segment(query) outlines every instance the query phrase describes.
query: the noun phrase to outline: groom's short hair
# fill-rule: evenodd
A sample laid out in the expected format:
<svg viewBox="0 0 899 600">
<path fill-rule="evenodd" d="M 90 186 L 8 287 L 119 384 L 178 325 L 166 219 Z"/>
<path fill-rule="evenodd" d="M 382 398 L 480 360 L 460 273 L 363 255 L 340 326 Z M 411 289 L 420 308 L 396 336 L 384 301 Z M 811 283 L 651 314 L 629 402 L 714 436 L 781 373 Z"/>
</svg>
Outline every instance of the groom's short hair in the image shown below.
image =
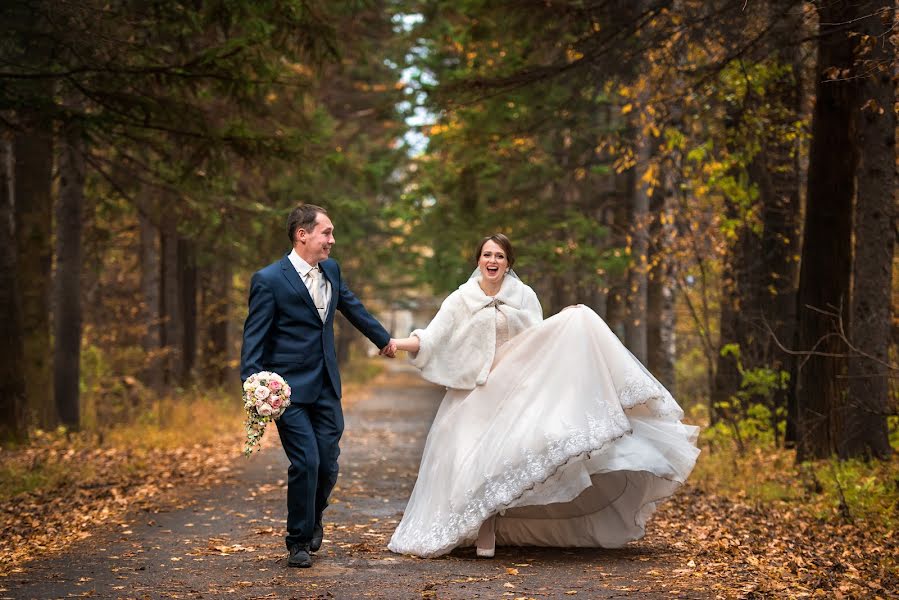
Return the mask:
<svg viewBox="0 0 899 600">
<path fill-rule="evenodd" d="M 295 243 L 295 236 L 298 229 L 303 229 L 308 232 L 312 232 L 315 226 L 318 214 L 323 214 L 327 215 L 327 211 L 322 207 L 310 204 L 303 204 L 293 209 L 288 218 L 287 225 L 287 232 L 292 245 Z"/>
</svg>

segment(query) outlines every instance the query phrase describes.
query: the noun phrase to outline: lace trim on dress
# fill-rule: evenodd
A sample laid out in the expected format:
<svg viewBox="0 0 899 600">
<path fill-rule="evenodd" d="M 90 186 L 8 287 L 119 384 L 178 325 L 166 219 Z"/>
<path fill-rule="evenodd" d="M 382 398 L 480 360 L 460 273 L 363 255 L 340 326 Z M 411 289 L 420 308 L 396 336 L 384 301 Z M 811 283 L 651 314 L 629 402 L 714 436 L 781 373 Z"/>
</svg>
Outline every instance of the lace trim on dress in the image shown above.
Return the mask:
<svg viewBox="0 0 899 600">
<path fill-rule="evenodd" d="M 632 408 L 640 404 L 646 404 L 655 415 L 668 417 L 673 416 L 679 418 L 684 414 L 682 410 L 667 390 L 658 383 L 643 374 L 632 374 L 622 383 L 615 387 L 622 406 L 626 409 Z"/>
<path fill-rule="evenodd" d="M 560 468 L 570 461 L 601 450 L 614 441 L 630 432 L 630 424 L 624 413 L 620 413 L 613 421 L 600 421 L 592 417 L 588 418 L 586 430 L 574 433 L 566 438 L 549 442 L 544 453 L 538 454 L 531 452 L 524 453 L 524 464 L 516 465 L 509 461 L 502 475 L 491 477 L 486 480 L 482 489 L 469 491 L 468 496 L 470 500 L 467 505 L 449 515 L 438 514 L 425 537 L 418 536 L 406 547 L 396 539 L 391 541 L 391 551 L 410 552 L 420 556 L 431 557 L 447 553 L 457 546 L 462 540 L 473 539 L 482 523 L 489 517 L 500 512 L 520 498 L 525 492 L 548 479 Z"/>
</svg>

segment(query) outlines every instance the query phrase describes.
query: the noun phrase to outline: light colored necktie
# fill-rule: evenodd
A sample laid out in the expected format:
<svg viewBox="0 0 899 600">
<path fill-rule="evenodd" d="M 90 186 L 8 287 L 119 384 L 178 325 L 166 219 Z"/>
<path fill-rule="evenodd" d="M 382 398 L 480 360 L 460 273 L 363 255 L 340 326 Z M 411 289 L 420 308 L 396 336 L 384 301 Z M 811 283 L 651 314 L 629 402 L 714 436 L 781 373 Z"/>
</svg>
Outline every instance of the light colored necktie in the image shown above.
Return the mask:
<svg viewBox="0 0 899 600">
<path fill-rule="evenodd" d="M 315 306 L 319 313 L 321 319 L 324 321 L 326 308 L 324 304 L 322 289 L 321 273 L 318 267 L 315 267 L 309 271 L 308 275 L 311 281 L 311 295 Z"/>
</svg>

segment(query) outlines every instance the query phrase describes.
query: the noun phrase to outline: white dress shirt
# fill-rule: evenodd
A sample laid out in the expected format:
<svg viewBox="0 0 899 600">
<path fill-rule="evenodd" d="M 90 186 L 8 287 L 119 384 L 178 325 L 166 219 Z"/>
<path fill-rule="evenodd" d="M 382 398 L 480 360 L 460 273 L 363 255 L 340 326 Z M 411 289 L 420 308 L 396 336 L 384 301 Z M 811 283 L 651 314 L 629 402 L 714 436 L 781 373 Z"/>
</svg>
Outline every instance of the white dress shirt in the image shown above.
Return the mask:
<svg viewBox="0 0 899 600">
<path fill-rule="evenodd" d="M 289 260 L 306 286 L 312 298 L 316 297 L 312 289 L 314 279 L 309 275 L 313 268 L 319 269 L 321 276 L 319 277 L 320 287 L 319 289 L 324 306 L 318 310 L 323 322 L 326 317 L 331 298 L 331 286 L 318 265 L 314 267 L 310 266 L 307 262 L 298 255 L 294 248 L 288 256 Z"/>
</svg>

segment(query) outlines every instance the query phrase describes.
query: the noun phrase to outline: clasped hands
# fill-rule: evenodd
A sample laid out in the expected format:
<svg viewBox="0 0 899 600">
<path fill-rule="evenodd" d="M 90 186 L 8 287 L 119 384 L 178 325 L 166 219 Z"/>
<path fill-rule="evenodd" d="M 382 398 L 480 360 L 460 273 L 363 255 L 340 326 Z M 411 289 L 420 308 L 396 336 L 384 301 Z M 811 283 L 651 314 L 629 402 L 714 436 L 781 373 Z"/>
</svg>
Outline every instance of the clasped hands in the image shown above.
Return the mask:
<svg viewBox="0 0 899 600">
<path fill-rule="evenodd" d="M 379 351 L 379 355 L 384 356 L 388 358 L 395 358 L 397 350 L 397 343 L 395 339 L 391 338 L 388 344 Z"/>
</svg>

